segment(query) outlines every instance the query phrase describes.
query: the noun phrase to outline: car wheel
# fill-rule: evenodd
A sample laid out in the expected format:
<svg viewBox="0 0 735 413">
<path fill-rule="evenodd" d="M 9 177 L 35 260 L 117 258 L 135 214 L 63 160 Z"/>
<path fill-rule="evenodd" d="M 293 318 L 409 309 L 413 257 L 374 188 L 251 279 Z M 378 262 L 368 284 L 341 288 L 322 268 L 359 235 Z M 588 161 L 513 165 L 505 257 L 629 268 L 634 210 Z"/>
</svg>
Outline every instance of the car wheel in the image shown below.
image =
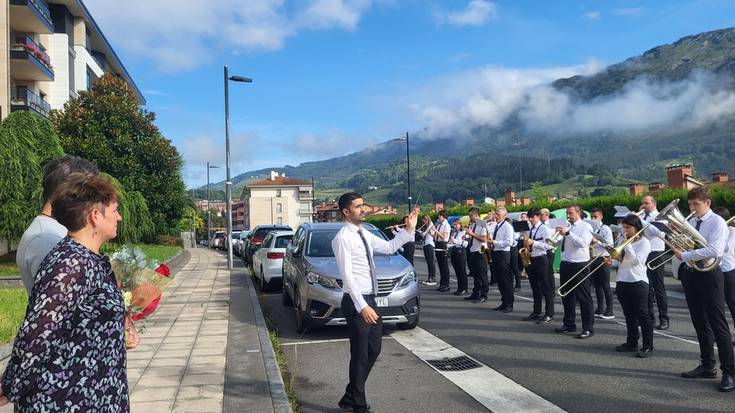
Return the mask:
<svg viewBox="0 0 735 413">
<path fill-rule="evenodd" d="M 287 307 L 293 306 L 293 302 L 289 294 L 288 295 L 288 290 L 285 285 L 285 274 L 283 274 L 282 277 L 282 304 Z"/>
<path fill-rule="evenodd" d="M 418 325 L 420 317 L 420 312 L 416 317 L 414 321 L 409 322 L 405 323 L 401 323 L 397 324 L 398 328 L 402 330 L 407 330 L 414 329 Z"/>
<path fill-rule="evenodd" d="M 294 290 L 294 305 L 295 313 L 296 329 L 296 333 L 301 334 L 305 332 L 307 328 L 306 322 L 304 318 L 304 314 L 300 307 L 301 307 L 300 302 L 300 297 L 298 293 L 298 290 Z"/>
<path fill-rule="evenodd" d="M 264 274 L 262 266 L 260 266 L 260 288 L 261 292 L 266 292 L 266 291 L 268 288 L 268 284 L 265 280 Z"/>
</svg>

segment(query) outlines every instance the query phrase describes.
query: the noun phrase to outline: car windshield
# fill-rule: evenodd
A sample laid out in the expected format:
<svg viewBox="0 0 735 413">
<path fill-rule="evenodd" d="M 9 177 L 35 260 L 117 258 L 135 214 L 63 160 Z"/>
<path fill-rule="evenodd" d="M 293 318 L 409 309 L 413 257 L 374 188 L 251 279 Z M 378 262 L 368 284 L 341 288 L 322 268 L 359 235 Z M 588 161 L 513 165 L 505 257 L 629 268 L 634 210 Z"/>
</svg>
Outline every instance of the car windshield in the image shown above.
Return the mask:
<svg viewBox="0 0 735 413">
<path fill-rule="evenodd" d="M 291 235 L 287 235 L 289 236 L 280 236 L 276 238 L 274 247 L 272 248 L 286 248 L 287 245 L 292 238 L 293 236 Z"/>
<path fill-rule="evenodd" d="M 266 228 L 260 228 L 255 231 L 253 235 L 253 238 L 263 240 L 268 233 L 278 230 L 288 230 L 288 228 L 274 227 L 268 227 Z"/>
<path fill-rule="evenodd" d="M 337 230 L 332 230 L 328 231 L 314 231 L 309 234 L 308 245 L 306 255 L 312 257 L 333 257 L 334 255 L 331 244 L 332 241 L 336 235 Z M 387 239 L 378 229 L 371 229 L 370 232 L 382 239 Z M 375 256 L 383 256 L 390 255 L 377 252 L 373 252 Z"/>
<path fill-rule="evenodd" d="M 239 239 L 240 237 L 240 233 L 238 232 L 233 232 L 231 238 L 234 239 Z"/>
</svg>

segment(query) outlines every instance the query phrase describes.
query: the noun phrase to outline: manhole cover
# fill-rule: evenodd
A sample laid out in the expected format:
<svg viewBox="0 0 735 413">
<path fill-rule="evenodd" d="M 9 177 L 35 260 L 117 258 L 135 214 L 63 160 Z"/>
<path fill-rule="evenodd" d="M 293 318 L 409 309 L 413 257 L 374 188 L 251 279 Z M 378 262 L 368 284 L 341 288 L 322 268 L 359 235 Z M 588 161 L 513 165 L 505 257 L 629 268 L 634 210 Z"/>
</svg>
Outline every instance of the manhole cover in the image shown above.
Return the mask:
<svg viewBox="0 0 735 413">
<path fill-rule="evenodd" d="M 468 370 L 481 367 L 481 365 L 474 360 L 466 356 L 460 356 L 460 357 L 440 359 L 436 360 L 427 360 L 427 364 L 428 363 L 433 366 L 437 369 L 441 371 L 461 371 Z"/>
</svg>

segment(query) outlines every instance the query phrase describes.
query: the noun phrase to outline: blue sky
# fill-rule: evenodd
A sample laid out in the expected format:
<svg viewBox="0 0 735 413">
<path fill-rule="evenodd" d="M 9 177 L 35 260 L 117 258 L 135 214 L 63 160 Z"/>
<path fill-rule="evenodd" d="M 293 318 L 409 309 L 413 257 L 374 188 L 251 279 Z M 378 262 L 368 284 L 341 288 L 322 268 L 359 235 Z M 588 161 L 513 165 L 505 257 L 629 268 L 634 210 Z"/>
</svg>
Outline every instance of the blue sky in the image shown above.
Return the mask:
<svg viewBox="0 0 735 413">
<path fill-rule="evenodd" d="M 328 158 L 356 150 L 428 126 L 440 128 L 467 119 L 492 123 L 504 115 L 504 100 L 513 101 L 518 91 L 562 76 L 590 73 L 661 44 L 669 43 L 689 34 L 735 26 L 735 2 L 726 0 L 668 1 L 510 1 L 327 0 L 303 1 L 261 0 L 127 0 L 124 8 L 108 0 L 85 1 L 146 97 L 148 109 L 156 113 L 159 129 L 178 147 L 186 162 L 184 175 L 187 186 L 198 186 L 206 182 L 205 161 L 224 166 L 224 132 L 222 66 L 228 64 L 232 73 L 253 78 L 253 84 L 230 83 L 233 148 L 233 175 L 249 170 Z M 476 90 L 485 90 L 492 97 L 477 104 L 472 97 Z M 212 171 L 214 182 L 224 178 L 224 169 Z"/>
</svg>

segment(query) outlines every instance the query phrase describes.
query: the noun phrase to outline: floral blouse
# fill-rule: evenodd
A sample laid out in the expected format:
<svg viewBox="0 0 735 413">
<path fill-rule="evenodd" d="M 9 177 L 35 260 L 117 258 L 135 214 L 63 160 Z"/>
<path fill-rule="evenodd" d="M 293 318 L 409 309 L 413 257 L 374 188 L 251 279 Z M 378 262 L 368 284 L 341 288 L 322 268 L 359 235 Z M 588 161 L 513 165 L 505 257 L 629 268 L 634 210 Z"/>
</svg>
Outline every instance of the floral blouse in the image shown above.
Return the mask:
<svg viewBox="0 0 735 413">
<path fill-rule="evenodd" d="M 118 289 L 108 258 L 94 253 L 72 238 L 66 237 L 49 253 L 40 266 L 29 301 L 26 316 L 13 345 L 12 354 L 2 380 L 3 393 L 15 404 L 18 412 L 85 412 L 89 411 L 128 412 L 129 406 L 124 339 L 124 301 Z"/>
</svg>

